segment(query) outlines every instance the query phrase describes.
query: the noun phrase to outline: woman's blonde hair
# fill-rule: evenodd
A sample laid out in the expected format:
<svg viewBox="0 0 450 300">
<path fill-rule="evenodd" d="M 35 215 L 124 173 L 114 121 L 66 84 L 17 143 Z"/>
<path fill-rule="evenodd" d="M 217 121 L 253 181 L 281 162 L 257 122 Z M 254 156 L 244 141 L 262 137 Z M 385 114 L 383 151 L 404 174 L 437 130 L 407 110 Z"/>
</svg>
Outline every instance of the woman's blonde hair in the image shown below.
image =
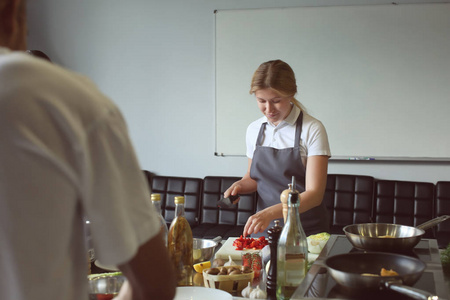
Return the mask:
<svg viewBox="0 0 450 300">
<path fill-rule="evenodd" d="M 294 72 L 288 64 L 281 60 L 271 60 L 261 64 L 255 72 L 252 78 L 251 85 L 250 94 L 254 94 L 258 90 L 269 88 L 275 91 L 283 97 L 293 97 L 293 104 L 300 108 L 301 110 L 306 111 L 303 105 L 294 97 L 297 92 L 297 86 Z"/>
</svg>

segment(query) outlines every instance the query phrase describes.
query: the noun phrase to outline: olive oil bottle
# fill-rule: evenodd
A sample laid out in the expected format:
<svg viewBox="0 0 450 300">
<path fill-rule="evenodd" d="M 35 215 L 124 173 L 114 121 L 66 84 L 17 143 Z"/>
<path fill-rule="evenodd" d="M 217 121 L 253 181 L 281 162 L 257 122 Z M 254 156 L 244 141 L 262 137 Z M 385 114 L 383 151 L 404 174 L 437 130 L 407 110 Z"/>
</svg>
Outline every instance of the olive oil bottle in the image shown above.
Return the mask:
<svg viewBox="0 0 450 300">
<path fill-rule="evenodd" d="M 175 217 L 170 226 L 168 236 L 168 249 L 170 258 L 174 266 L 176 273 L 178 286 L 189 286 L 193 284 L 192 277 L 193 279 L 193 237 L 191 228 L 185 216 L 185 207 L 184 209 L 185 200 L 183 196 L 175 197 Z"/>
<path fill-rule="evenodd" d="M 151 193 L 151 200 L 159 216 L 160 224 L 162 233 L 163 233 L 164 242 L 167 248 L 168 228 L 166 222 L 163 216 L 162 217 L 161 204 L 161 196 L 162 195 L 153 193 L 152 195 Z"/>
<path fill-rule="evenodd" d="M 301 224 L 299 210 L 300 195 L 295 189 L 295 178 L 293 177 L 291 189 L 288 198 L 288 212 L 286 222 L 281 232 L 277 248 L 277 290 L 276 295 L 278 300 L 290 299 L 292 295 L 306 276 L 307 266 L 307 261 L 308 249 L 306 236 Z"/>
</svg>

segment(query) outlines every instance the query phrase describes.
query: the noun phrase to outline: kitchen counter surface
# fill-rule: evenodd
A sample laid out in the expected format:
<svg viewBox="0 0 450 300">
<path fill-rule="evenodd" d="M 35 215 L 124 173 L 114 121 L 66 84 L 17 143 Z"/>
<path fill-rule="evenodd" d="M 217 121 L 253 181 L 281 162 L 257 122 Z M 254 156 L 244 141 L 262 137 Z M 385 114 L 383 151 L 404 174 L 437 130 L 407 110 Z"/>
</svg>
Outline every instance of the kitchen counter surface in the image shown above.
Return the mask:
<svg viewBox="0 0 450 300">
<path fill-rule="evenodd" d="M 293 295 L 292 299 L 352 299 L 349 295 L 341 292 L 336 283 L 327 273 L 324 262 L 327 257 L 343 253 L 359 251 L 353 247 L 344 235 L 332 235 L 316 261 L 312 266 L 305 279 Z M 425 290 L 438 295 L 439 297 L 448 298 L 448 287 L 444 279 L 437 241 L 433 239 L 422 239 L 412 252 L 408 254 L 402 253 L 408 255 L 418 258 L 427 264 L 427 267 L 419 280 L 413 287 Z M 395 295 L 397 299 L 404 299 L 394 292 L 388 292 L 391 296 Z"/>
</svg>

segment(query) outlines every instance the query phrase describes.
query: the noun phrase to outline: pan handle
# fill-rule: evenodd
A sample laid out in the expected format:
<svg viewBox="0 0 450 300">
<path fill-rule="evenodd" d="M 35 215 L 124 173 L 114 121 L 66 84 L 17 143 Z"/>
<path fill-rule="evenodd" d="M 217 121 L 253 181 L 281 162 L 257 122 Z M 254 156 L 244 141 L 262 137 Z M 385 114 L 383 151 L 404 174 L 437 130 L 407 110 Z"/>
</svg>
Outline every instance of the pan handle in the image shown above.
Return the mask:
<svg viewBox="0 0 450 300">
<path fill-rule="evenodd" d="M 437 300 L 440 298 L 436 295 L 434 295 L 426 291 L 411 287 L 407 286 L 401 284 L 396 281 L 388 281 L 384 283 L 386 287 L 387 288 L 398 293 L 400 293 L 409 297 L 413 299 L 422 300 Z"/>
<path fill-rule="evenodd" d="M 440 216 L 428 221 L 417 226 L 416 227 L 416 228 L 424 230 L 426 230 L 437 225 L 446 220 L 450 218 L 450 216 L 448 215 L 442 215 L 444 216 Z"/>
<path fill-rule="evenodd" d="M 217 244 L 221 244 L 220 243 L 222 240 L 223 239 L 222 236 L 218 236 L 214 238 L 213 237 L 213 241 L 217 243 Z"/>
</svg>

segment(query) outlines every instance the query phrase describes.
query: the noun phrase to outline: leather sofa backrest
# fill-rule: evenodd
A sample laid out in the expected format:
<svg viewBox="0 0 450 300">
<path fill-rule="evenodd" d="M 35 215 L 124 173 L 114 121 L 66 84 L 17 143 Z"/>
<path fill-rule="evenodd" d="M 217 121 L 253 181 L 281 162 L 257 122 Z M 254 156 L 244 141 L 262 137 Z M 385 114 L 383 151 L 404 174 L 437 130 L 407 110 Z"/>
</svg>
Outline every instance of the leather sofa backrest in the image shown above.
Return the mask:
<svg viewBox="0 0 450 300">
<path fill-rule="evenodd" d="M 434 214 L 434 184 L 421 182 L 382 180 L 377 180 L 375 192 L 373 214 L 374 222 L 381 223 L 391 223 L 410 226 L 417 226 L 433 218 Z M 424 238 L 435 238 L 435 228 L 426 230 Z"/>
<path fill-rule="evenodd" d="M 370 176 L 339 174 L 328 174 L 327 183 L 324 200 L 328 210 L 332 234 L 343 234 L 342 228 L 349 224 L 365 223 L 369 222 L 392 223 L 412 226 L 416 226 L 437 216 L 450 215 L 450 181 L 440 181 L 435 185 L 431 183 L 390 180 L 377 180 Z M 186 196 L 186 216 L 191 225 L 195 237 L 206 238 L 212 238 L 219 235 L 225 238 L 238 236 L 243 233 L 243 228 L 248 218 L 256 212 L 257 193 L 242 195 L 239 204 L 231 208 L 221 209 L 217 207 L 217 201 L 222 197 L 224 192 L 230 185 L 242 177 L 208 176 L 203 179 L 187 177 L 157 176 L 147 171 L 143 171 L 154 193 L 160 193 L 162 198 L 161 204 L 163 217 L 169 225 L 174 216 L 174 197 L 180 195 Z M 450 221 L 447 220 L 436 227 L 426 230 L 425 238 L 436 238 L 440 248 L 446 247 L 450 242 Z"/>
<path fill-rule="evenodd" d="M 344 234 L 343 229 L 346 225 L 358 223 L 367 223 L 371 222 L 372 210 L 372 201 L 374 189 L 374 178 L 369 176 L 353 175 L 329 174 L 327 178 L 327 182 L 326 189 L 323 201 L 325 202 L 329 215 L 331 233 L 338 234 Z"/>
<path fill-rule="evenodd" d="M 436 198 L 435 216 L 450 215 L 450 181 L 440 181 L 436 183 L 435 200 Z M 438 239 L 438 243 L 440 248 L 445 248 L 450 242 L 450 221 L 447 220 L 436 227 L 436 238 Z"/>
<path fill-rule="evenodd" d="M 153 175 L 151 181 L 152 193 L 157 193 L 161 194 L 161 206 L 162 214 L 167 223 L 170 224 L 174 218 L 175 210 L 174 197 L 179 196 L 185 196 L 185 215 L 191 227 L 193 227 L 199 224 L 199 217 L 203 180 L 199 178 L 177 177 L 159 176 Z"/>
<path fill-rule="evenodd" d="M 256 192 L 248 195 L 240 195 L 241 198 L 238 204 L 228 208 L 219 208 L 216 203 L 223 197 L 223 193 L 236 181 L 241 177 L 208 176 L 204 178 L 200 218 L 200 224 L 192 229 L 194 237 L 209 238 L 213 238 L 220 236 L 225 239 L 229 237 L 237 237 L 242 235 L 245 223 L 250 216 L 256 212 Z"/>
<path fill-rule="evenodd" d="M 201 210 L 200 223 L 224 224 L 227 225 L 245 225 L 247 220 L 256 210 L 256 192 L 248 195 L 241 195 L 239 203 L 231 208 L 219 208 L 216 203 L 223 197 L 223 193 L 236 181 L 242 179 L 239 177 L 222 177 L 208 176 L 204 178 L 204 181 Z"/>
</svg>

